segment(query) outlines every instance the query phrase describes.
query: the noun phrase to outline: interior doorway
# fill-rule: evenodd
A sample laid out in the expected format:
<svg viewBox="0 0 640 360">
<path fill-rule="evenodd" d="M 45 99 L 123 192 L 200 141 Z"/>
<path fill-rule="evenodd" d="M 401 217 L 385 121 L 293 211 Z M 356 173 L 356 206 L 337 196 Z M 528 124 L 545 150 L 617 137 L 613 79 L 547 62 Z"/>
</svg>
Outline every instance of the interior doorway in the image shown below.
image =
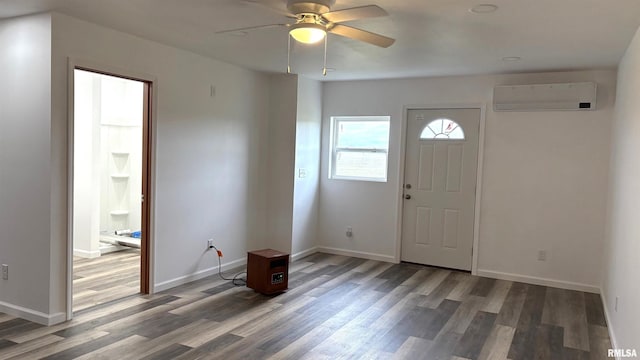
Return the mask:
<svg viewBox="0 0 640 360">
<path fill-rule="evenodd" d="M 401 250 L 401 260 L 416 263 L 463 270 L 472 270 L 475 217 L 477 174 L 481 109 L 460 109 L 417 109 L 407 111 L 407 129 L 406 136 L 403 215 Z"/>
<path fill-rule="evenodd" d="M 150 102 L 151 83 L 76 67 L 73 71 L 73 123 L 72 238 L 73 254 L 71 303 L 73 312 L 135 294 L 149 292 L 149 206 Z"/>
</svg>

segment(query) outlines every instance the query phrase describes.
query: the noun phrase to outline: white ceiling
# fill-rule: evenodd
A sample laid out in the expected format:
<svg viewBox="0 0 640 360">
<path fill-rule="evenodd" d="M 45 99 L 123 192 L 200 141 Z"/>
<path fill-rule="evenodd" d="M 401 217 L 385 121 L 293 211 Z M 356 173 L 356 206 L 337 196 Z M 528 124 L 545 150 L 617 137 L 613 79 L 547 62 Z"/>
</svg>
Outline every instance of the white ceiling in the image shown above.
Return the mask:
<svg viewBox="0 0 640 360">
<path fill-rule="evenodd" d="M 543 71 L 615 67 L 640 24 L 640 0 L 338 0 L 331 10 L 374 4 L 383 7 L 391 16 L 354 21 L 346 24 L 395 38 L 397 43 L 386 49 L 333 35 L 329 37 L 327 66 L 336 69 L 323 78 L 321 74 L 323 45 L 295 46 L 292 55 L 292 70 L 308 77 L 324 80 L 340 80 Z M 291 21 L 269 7 L 285 10 L 285 0 L 243 0 L 0 0 L 0 18 L 53 10 L 145 38 L 253 69 L 272 72 L 285 72 L 287 56 L 287 30 L 283 27 L 253 31 L 244 36 L 214 33 L 221 30 Z M 482 3 L 491 3 L 500 7 L 495 13 L 475 14 L 468 9 Z M 521 56 L 518 62 L 504 62 L 502 57 Z"/>
</svg>

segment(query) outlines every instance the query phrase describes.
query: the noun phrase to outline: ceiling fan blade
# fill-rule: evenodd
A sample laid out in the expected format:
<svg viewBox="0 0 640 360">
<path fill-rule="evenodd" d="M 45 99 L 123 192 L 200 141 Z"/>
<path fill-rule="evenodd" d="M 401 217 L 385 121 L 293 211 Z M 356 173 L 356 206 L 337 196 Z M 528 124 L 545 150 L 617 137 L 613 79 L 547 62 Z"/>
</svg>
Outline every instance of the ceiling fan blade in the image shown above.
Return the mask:
<svg viewBox="0 0 640 360">
<path fill-rule="evenodd" d="M 395 41 L 395 39 L 374 33 L 359 29 L 344 25 L 336 24 L 328 30 L 331 33 L 343 36 L 349 38 L 359 40 L 377 46 L 386 48 L 392 45 Z"/>
<path fill-rule="evenodd" d="M 369 5 L 365 6 L 339 10 L 322 14 L 323 17 L 330 22 L 337 23 L 360 19 L 367 18 L 377 17 L 388 16 L 388 13 L 383 9 L 376 5 Z"/>
<path fill-rule="evenodd" d="M 272 28 L 275 27 L 288 27 L 291 25 L 289 24 L 269 24 L 267 25 L 262 25 L 247 27 L 232 29 L 224 30 L 215 32 L 215 34 L 236 33 L 246 32 L 255 30 Z"/>
</svg>

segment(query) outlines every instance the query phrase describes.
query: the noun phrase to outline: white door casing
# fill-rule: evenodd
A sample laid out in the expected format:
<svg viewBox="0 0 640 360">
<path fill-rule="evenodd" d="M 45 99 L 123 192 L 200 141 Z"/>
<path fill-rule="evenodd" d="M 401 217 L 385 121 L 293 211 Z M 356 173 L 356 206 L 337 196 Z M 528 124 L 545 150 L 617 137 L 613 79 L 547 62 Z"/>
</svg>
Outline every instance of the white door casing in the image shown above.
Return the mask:
<svg viewBox="0 0 640 360">
<path fill-rule="evenodd" d="M 403 216 L 401 251 L 401 260 L 411 262 L 464 270 L 471 270 L 474 233 L 477 165 L 481 109 L 430 109 L 428 110 L 408 110 L 407 115 Z"/>
</svg>

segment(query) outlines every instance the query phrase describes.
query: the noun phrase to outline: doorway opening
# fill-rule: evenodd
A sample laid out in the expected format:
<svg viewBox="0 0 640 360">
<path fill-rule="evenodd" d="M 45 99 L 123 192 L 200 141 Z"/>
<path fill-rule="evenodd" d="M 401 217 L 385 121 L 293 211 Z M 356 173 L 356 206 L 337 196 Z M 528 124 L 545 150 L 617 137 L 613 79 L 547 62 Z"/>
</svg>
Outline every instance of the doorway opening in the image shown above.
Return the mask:
<svg viewBox="0 0 640 360">
<path fill-rule="evenodd" d="M 71 310 L 75 312 L 132 295 L 149 292 L 149 205 L 148 196 L 150 140 L 150 99 L 151 83 L 80 68 L 74 68 L 73 73 L 73 186 L 72 241 L 73 249 Z"/>
</svg>

